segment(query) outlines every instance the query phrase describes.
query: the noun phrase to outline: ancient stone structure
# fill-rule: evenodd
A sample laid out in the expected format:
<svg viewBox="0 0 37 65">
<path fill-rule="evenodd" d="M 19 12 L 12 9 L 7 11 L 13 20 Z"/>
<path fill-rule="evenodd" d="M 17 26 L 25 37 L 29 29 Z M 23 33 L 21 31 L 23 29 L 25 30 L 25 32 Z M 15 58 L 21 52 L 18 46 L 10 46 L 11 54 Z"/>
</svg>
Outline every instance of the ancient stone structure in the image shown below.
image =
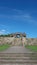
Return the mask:
<svg viewBox="0 0 37 65">
<path fill-rule="evenodd" d="M 26 35 L 27 34 L 18 32 L 16 33 L 9 34 L 6 38 L 6 36 L 4 37 L 0 37 L 0 41 L 1 39 L 0 44 L 2 43 L 3 45 L 5 43 L 12 44 L 12 46 L 18 45 L 16 46 L 20 45 L 18 46 L 22 45 L 20 46 L 24 46 L 24 45 L 26 41 Z M 3 40 L 4 40 L 4 41 L 3 42 Z"/>
<path fill-rule="evenodd" d="M 11 37 L 15 38 L 14 39 L 14 45 L 20 45 L 24 46 L 24 44 L 26 41 L 26 34 L 24 33 L 16 32 L 18 33 L 11 34 Z"/>
<path fill-rule="evenodd" d="M 18 33 L 14 33 L 6 35 L 0 35 L 0 45 L 5 44 L 11 44 L 13 46 L 18 45 L 16 46 L 20 45 L 18 46 L 24 45 L 22 46 L 27 45 L 37 45 L 37 38 L 27 38 L 25 33 L 17 32 Z"/>
<path fill-rule="evenodd" d="M 26 34 L 25 33 L 17 32 L 16 33 L 9 35 L 12 37 L 20 38 L 21 37 L 26 37 Z"/>
</svg>

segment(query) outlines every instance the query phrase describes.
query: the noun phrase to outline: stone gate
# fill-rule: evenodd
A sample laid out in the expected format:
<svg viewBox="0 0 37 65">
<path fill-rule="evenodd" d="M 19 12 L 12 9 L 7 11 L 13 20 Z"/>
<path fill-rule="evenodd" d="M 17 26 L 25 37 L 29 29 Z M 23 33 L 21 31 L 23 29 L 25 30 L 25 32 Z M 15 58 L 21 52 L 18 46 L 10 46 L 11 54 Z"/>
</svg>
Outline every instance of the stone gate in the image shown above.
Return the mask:
<svg viewBox="0 0 37 65">
<path fill-rule="evenodd" d="M 16 32 L 18 33 L 11 34 L 11 37 L 15 38 L 14 39 L 13 43 L 15 44 L 13 45 L 18 45 L 21 46 L 19 45 L 23 46 L 24 46 L 24 45 L 26 41 L 26 34 L 24 33 Z"/>
</svg>

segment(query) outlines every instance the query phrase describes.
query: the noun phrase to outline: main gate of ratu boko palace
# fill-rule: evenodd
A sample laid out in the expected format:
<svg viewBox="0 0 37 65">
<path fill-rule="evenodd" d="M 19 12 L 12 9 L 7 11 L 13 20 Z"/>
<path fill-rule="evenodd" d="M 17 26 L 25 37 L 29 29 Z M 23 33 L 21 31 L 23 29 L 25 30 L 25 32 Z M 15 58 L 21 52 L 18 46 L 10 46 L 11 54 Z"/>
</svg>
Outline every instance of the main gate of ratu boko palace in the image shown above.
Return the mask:
<svg viewBox="0 0 37 65">
<path fill-rule="evenodd" d="M 14 38 L 13 43 L 15 44 L 13 45 L 20 46 L 24 46 L 24 45 L 26 42 L 26 34 L 24 33 L 20 33 L 18 32 L 13 34 L 10 36 Z"/>
</svg>

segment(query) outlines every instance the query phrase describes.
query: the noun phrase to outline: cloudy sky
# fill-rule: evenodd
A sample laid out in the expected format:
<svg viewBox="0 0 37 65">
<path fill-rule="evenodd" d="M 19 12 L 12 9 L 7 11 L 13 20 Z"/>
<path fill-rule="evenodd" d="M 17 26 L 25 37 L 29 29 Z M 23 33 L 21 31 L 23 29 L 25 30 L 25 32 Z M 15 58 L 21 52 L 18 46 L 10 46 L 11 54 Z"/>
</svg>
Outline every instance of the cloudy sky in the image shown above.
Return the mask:
<svg viewBox="0 0 37 65">
<path fill-rule="evenodd" d="M 18 32 L 23 32 L 21 33 L 25 32 L 27 35 L 27 37 L 37 37 L 37 0 L 0 0 L 0 34 L 4 34 Z"/>
</svg>

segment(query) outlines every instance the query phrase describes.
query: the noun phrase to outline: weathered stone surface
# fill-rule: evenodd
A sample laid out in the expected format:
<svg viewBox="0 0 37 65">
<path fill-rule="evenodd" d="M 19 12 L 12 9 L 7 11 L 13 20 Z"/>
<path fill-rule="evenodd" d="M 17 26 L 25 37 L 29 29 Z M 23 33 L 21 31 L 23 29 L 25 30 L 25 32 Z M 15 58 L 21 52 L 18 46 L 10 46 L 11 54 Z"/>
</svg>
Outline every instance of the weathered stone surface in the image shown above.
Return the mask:
<svg viewBox="0 0 37 65">
<path fill-rule="evenodd" d="M 0 37 L 0 45 L 8 43 L 8 44 L 12 44 L 13 46 L 16 45 L 23 45 L 24 47 L 24 43 L 26 46 L 26 44 L 31 45 L 37 45 L 37 38 L 27 38 L 23 37 L 21 38 L 9 37 Z"/>
<path fill-rule="evenodd" d="M 37 65 L 36 63 L 34 64 L 35 63 L 28 64 L 30 63 L 21 64 L 18 63 L 14 64 L 0 64 L 1 65 Z"/>
</svg>

